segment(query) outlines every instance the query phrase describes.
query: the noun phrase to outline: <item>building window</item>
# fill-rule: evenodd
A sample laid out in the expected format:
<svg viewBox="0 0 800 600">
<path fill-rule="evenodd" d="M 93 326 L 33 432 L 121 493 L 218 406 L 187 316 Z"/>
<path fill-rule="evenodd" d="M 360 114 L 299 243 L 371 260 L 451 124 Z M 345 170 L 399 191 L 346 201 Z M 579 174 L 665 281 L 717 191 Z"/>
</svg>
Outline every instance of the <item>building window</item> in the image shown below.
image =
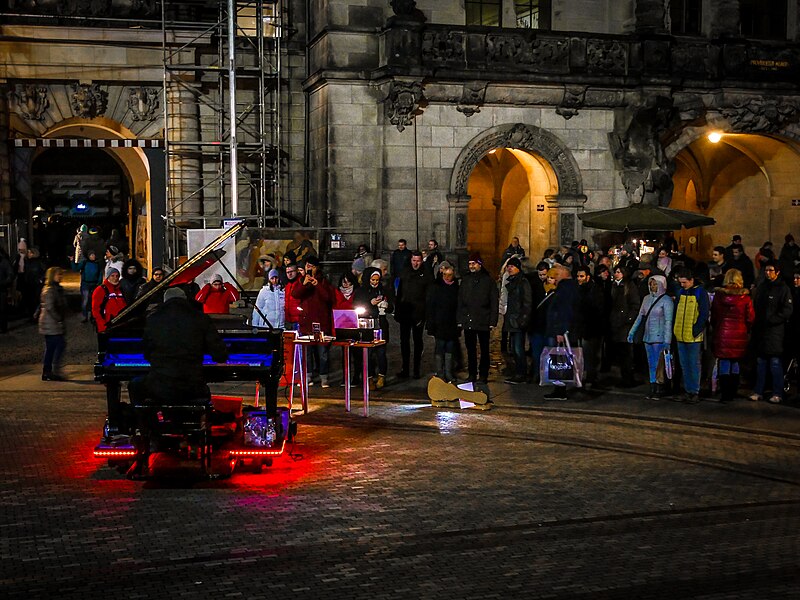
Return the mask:
<svg viewBox="0 0 800 600">
<path fill-rule="evenodd" d="M 550 0 L 514 0 L 514 4 L 516 19 L 516 25 L 518 28 L 539 29 L 550 29 Z"/>
<path fill-rule="evenodd" d="M 701 31 L 701 0 L 671 0 L 670 5 L 671 33 L 677 35 L 699 35 Z"/>
<path fill-rule="evenodd" d="M 465 0 L 466 18 L 466 25 L 471 25 L 494 26 L 498 27 L 502 26 L 502 21 L 501 17 L 502 11 L 502 0 Z"/>
<path fill-rule="evenodd" d="M 740 14 L 741 34 L 746 37 L 764 39 L 787 39 L 787 0 L 740 0 Z"/>
</svg>

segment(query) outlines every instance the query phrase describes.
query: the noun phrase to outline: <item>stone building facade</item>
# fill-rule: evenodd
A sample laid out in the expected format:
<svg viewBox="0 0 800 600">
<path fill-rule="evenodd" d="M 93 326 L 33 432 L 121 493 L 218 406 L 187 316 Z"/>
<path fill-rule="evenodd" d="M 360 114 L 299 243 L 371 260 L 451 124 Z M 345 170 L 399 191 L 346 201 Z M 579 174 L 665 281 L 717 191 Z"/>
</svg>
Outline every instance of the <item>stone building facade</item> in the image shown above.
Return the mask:
<svg viewBox="0 0 800 600">
<path fill-rule="evenodd" d="M 751 253 L 767 238 L 779 243 L 786 231 L 800 232 L 800 171 L 798 157 L 800 94 L 799 2 L 790 0 L 769 16 L 777 25 L 766 31 L 752 27 L 751 2 L 735 0 L 554 0 L 537 2 L 430 0 L 288 0 L 284 1 L 283 142 L 288 157 L 281 209 L 295 223 L 342 235 L 355 245 L 363 231 L 374 230 L 379 251 L 389 252 L 402 237 L 415 247 L 434 237 L 455 259 L 478 249 L 493 263 L 515 234 L 532 255 L 581 237 L 607 242 L 602 232 L 582 228 L 578 213 L 647 201 L 702 212 L 717 218 L 718 226 L 678 233 L 687 251 L 697 255 L 741 232 Z M 158 140 L 164 125 L 161 58 L 157 30 L 130 30 L 92 22 L 81 28 L 39 22 L 3 25 L 0 113 L 0 136 L 12 142 L 0 149 L 0 213 L 10 215 L 12 201 L 34 203 L 25 187 L 37 150 L 16 148 L 13 139 L 51 137 Z M 156 246 L 160 235 L 154 223 L 167 200 L 149 183 L 150 149 L 112 148 L 132 181 L 133 207 L 156 202 L 143 211 Z M 231 204 L 208 187 L 213 173 L 199 164 L 173 165 L 173 187 L 187 180 L 206 189 L 188 212 L 227 217 Z M 167 118 L 181 119 L 188 136 L 207 137 L 208 108 L 185 91 L 167 89 Z M 88 106 L 75 106 L 74 96 L 82 87 Z M 711 130 L 724 134 L 720 144 L 706 142 Z"/>
</svg>

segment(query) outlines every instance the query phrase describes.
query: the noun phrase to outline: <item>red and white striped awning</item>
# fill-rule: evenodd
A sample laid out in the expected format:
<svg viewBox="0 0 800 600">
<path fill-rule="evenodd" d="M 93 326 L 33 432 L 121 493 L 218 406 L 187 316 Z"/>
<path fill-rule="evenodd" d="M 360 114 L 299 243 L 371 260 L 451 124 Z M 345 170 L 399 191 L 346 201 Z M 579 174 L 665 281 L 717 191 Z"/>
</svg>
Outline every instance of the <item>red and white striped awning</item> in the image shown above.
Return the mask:
<svg viewBox="0 0 800 600">
<path fill-rule="evenodd" d="M 163 147 L 163 140 L 159 139 L 95 139 L 73 138 L 21 138 L 19 139 L 14 139 L 14 146 L 20 148 L 32 148 L 36 147 L 49 148 L 159 148 Z"/>
</svg>

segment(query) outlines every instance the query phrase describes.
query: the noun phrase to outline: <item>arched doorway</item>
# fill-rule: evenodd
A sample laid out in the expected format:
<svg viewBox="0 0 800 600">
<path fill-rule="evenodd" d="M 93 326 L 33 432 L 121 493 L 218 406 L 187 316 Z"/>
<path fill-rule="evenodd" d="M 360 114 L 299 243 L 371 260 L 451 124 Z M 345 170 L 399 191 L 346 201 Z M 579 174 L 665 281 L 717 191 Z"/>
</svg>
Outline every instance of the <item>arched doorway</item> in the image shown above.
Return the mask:
<svg viewBox="0 0 800 600">
<path fill-rule="evenodd" d="M 558 195 L 558 183 L 551 166 L 539 156 L 520 150 L 499 148 L 491 151 L 482 158 L 471 174 L 468 185 L 469 203 L 467 237 L 470 251 L 479 251 L 491 273 L 498 273 L 501 255 L 514 237 L 518 237 L 522 246 L 533 260 L 539 259 L 549 244 L 550 238 L 549 232 L 550 222 L 547 206 L 549 199 Z"/>
<path fill-rule="evenodd" d="M 773 242 L 776 252 L 780 252 L 786 233 L 800 234 L 800 171 L 797 167 L 800 156 L 798 144 L 790 139 L 778 136 L 743 133 L 723 133 L 717 142 L 712 142 L 708 134 L 715 132 L 712 127 L 702 132 L 675 155 L 676 169 L 673 179 L 674 189 L 670 207 L 701 212 L 716 219 L 716 226 L 675 232 L 678 243 L 694 258 L 707 260 L 716 245 L 727 246 L 733 234 L 741 234 L 746 252 L 752 259 L 762 244 L 768 240 Z"/>
<path fill-rule="evenodd" d="M 513 236 L 519 237 L 529 256 L 538 259 L 546 248 L 569 242 L 581 236 L 581 225 L 576 216 L 586 202 L 579 167 L 567 145 L 553 133 L 531 125 L 516 123 L 493 127 L 473 138 L 459 154 L 453 169 L 448 199 L 450 206 L 450 241 L 456 251 L 480 250 L 491 270 L 499 268 L 499 259 Z"/>
</svg>

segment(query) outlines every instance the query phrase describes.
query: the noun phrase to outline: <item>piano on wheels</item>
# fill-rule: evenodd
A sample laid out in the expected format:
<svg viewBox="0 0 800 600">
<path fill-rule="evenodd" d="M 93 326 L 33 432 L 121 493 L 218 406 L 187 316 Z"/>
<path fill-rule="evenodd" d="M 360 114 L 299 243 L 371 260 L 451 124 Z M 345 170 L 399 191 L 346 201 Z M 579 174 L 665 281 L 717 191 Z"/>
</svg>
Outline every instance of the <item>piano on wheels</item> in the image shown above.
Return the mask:
<svg viewBox="0 0 800 600">
<path fill-rule="evenodd" d="M 214 362 L 207 354 L 202 367 L 205 382 L 255 381 L 255 400 L 253 404 L 244 404 L 241 398 L 211 394 L 211 402 L 201 399 L 154 403 L 148 400 L 137 406 L 122 401 L 122 384 L 148 373 L 150 366 L 145 358 L 143 335 L 148 306 L 169 287 L 186 286 L 226 253 L 219 246 L 244 228 L 243 222 L 226 231 L 158 284 L 137 299 L 110 322 L 106 331 L 98 336 L 99 351 L 95 368 L 95 379 L 106 386 L 108 413 L 101 442 L 94 448 L 94 456 L 108 460 L 109 465 L 136 477 L 172 473 L 192 465 L 200 467 L 200 472 L 209 477 L 230 476 L 237 467 L 251 467 L 258 471 L 283 453 L 287 442 L 292 440 L 296 430 L 289 407 L 277 407 L 278 387 L 283 368 L 283 331 L 272 327 L 259 328 L 249 325 L 247 315 L 210 315 L 228 350 L 228 360 L 223 363 Z"/>
</svg>

